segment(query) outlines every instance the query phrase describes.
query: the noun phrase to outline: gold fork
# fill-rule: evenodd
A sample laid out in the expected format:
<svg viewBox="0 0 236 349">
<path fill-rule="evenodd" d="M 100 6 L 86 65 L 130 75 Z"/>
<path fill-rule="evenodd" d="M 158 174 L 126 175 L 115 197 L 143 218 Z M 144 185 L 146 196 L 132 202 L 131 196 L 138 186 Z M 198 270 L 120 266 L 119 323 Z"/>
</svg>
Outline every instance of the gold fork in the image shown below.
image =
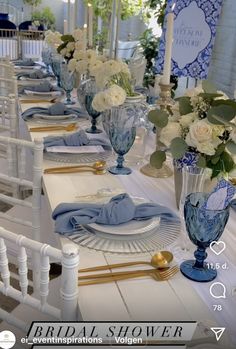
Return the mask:
<svg viewBox="0 0 236 349">
<path fill-rule="evenodd" d="M 79 286 L 84 286 L 96 284 L 106 283 L 110 282 L 123 280 L 140 277 L 147 276 L 151 276 L 154 280 L 159 281 L 166 281 L 175 275 L 179 270 L 179 266 L 175 266 L 163 271 L 153 269 L 149 270 L 140 270 L 131 272 L 113 273 L 105 273 L 106 277 L 102 276 L 98 276 L 102 274 L 92 275 L 88 276 L 88 278 L 92 279 L 93 277 L 93 280 L 84 281 L 80 282 L 80 280 L 78 283 Z M 85 279 L 85 277 L 79 277 L 79 279 Z"/>
<path fill-rule="evenodd" d="M 58 131 L 62 130 L 69 131 L 73 131 L 77 129 L 78 127 L 76 123 L 71 123 L 73 124 L 63 125 L 65 126 L 61 125 L 54 125 L 39 127 L 32 127 L 28 130 L 31 132 L 39 132 L 54 131 Z"/>
</svg>

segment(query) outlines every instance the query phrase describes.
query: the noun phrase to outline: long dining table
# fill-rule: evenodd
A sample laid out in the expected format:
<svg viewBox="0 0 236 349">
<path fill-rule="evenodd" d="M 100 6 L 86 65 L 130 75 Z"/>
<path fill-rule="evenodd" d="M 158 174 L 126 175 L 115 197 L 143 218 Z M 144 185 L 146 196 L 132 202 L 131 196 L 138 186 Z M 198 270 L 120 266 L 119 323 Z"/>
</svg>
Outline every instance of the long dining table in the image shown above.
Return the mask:
<svg viewBox="0 0 236 349">
<path fill-rule="evenodd" d="M 83 320 L 92 321 L 171 321 L 188 321 L 193 320 L 203 324 L 203 328 L 214 326 L 226 327 L 226 334 L 231 335 L 235 346 L 236 320 L 235 314 L 236 306 L 236 259 L 235 255 L 236 245 L 235 225 L 236 213 L 232 211 L 230 218 L 222 239 L 226 244 L 226 250 L 220 256 L 216 256 L 212 251 L 208 250 L 208 259 L 213 262 L 217 262 L 221 264 L 227 263 L 227 270 L 219 269 L 216 281 L 224 283 L 226 288 L 226 299 L 216 299 L 212 297 L 209 291 L 211 283 L 198 283 L 188 280 L 179 272 L 173 277 L 167 281 L 159 282 L 149 277 L 137 278 L 95 285 L 79 286 L 79 305 Z M 43 174 L 43 183 L 44 193 L 47 198 L 51 214 L 58 204 L 79 201 L 79 196 L 94 195 L 100 190 L 106 188 L 113 190 L 120 190 L 127 193 L 131 196 L 144 198 L 148 201 L 152 201 L 168 207 L 178 214 L 175 201 L 174 177 L 159 179 L 148 177 L 141 173 L 138 166 L 134 166 L 131 174 L 127 176 L 115 176 L 109 173 L 102 175 L 95 175 L 90 172 L 58 174 Z M 134 254 L 110 253 L 79 246 L 80 268 L 84 268 L 121 262 L 141 260 L 150 261 L 152 253 Z M 194 245 L 190 253 L 182 250 L 181 245 L 182 233 L 180 237 L 165 249 L 171 251 L 174 255 L 173 265 L 178 265 L 194 251 Z M 25 128 L 26 134 L 29 139 L 41 138 L 50 135 L 57 135 L 61 132 L 30 132 L 28 127 L 37 126 L 42 126 L 32 121 L 26 122 L 21 121 L 22 127 Z M 48 107 L 49 103 L 21 103 L 22 112 L 31 107 L 39 106 Z M 204 341 L 206 336 L 212 341 L 215 337 L 211 331 L 199 331 L 199 342 Z M 51 167 L 66 165 L 66 164 L 44 159 L 43 164 L 44 169 Z M 60 241 L 62 245 L 69 242 L 66 237 L 60 236 Z M 222 305 L 222 311 L 214 311 L 216 305 Z M 137 269 L 137 266 L 127 268 L 126 270 Z M 222 341 L 227 340 L 228 336 L 224 335 Z M 138 269 L 146 268 L 138 265 Z"/>
</svg>

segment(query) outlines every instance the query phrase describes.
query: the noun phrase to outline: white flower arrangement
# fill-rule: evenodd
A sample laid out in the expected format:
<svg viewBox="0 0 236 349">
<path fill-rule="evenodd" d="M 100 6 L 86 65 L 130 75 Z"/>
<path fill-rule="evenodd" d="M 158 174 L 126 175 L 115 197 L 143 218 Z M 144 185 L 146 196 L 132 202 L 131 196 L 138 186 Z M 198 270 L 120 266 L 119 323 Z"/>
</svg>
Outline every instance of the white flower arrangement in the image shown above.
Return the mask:
<svg viewBox="0 0 236 349">
<path fill-rule="evenodd" d="M 90 70 L 90 74 L 95 77 L 96 84 L 99 89 L 104 89 L 104 91 L 98 93 L 95 97 L 92 105 L 94 109 L 101 112 L 121 105 L 125 102 L 126 96 L 133 96 L 134 94 L 131 84 L 131 75 L 127 64 L 119 60 L 110 60 L 103 62 L 100 60 L 91 65 Z"/>
<path fill-rule="evenodd" d="M 212 169 L 212 177 L 216 177 L 220 174 L 230 172 L 235 166 L 232 154 L 236 154 L 236 126 L 234 121 L 236 118 L 236 102 L 230 99 L 222 92 L 215 89 L 208 81 L 204 81 L 202 85 L 192 90 L 187 90 L 184 96 L 176 99 L 177 102 L 172 111 L 155 110 L 150 112 L 149 116 L 149 120 L 155 124 L 160 130 L 160 141 L 171 151 L 173 158 L 177 160 L 182 158 L 186 152 L 193 152 L 198 154 L 198 165 L 202 167 L 207 167 Z M 151 158 L 156 167 L 161 168 L 165 158 L 164 151 L 158 151 L 153 154 Z"/>
<path fill-rule="evenodd" d="M 62 44 L 61 36 L 62 36 L 60 32 L 56 31 L 54 32 L 50 30 L 49 30 L 45 32 L 45 41 L 49 46 L 53 47 L 57 47 L 57 46 Z"/>
<path fill-rule="evenodd" d="M 111 109 L 113 107 L 122 105 L 125 101 L 126 97 L 126 92 L 120 86 L 116 85 L 112 85 L 112 86 L 105 90 L 97 93 L 94 98 L 92 104 L 93 109 L 97 110 L 99 112 L 103 112 L 103 111 Z"/>
</svg>

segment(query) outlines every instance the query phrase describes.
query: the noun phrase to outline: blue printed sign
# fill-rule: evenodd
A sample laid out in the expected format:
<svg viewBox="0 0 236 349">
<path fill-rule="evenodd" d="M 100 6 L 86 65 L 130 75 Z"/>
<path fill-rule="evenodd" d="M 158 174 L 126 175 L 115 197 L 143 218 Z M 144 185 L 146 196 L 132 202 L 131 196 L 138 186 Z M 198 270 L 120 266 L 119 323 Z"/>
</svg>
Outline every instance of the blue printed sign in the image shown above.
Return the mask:
<svg viewBox="0 0 236 349">
<path fill-rule="evenodd" d="M 166 14 L 171 11 L 173 4 L 176 3 L 174 10 L 175 18 L 174 23 L 174 27 L 172 55 L 172 74 L 176 76 L 187 76 L 199 79 L 207 79 L 211 56 L 216 33 L 216 26 L 221 10 L 223 0 L 168 0 Z M 163 69 L 165 48 L 166 20 L 165 22 L 162 35 L 160 42 L 158 57 L 157 56 L 156 65 L 157 73 L 161 73 Z"/>
</svg>

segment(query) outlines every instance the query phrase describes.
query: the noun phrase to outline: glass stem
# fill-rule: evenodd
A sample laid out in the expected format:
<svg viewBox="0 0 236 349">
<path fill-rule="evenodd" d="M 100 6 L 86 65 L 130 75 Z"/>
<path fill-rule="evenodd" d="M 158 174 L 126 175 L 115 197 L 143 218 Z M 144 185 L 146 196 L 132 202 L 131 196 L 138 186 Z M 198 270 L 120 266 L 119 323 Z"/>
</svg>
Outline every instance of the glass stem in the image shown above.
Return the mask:
<svg viewBox="0 0 236 349">
<path fill-rule="evenodd" d="M 97 130 L 96 123 L 97 125 L 97 121 L 95 117 L 94 119 L 93 116 L 91 122 L 92 126 L 91 127 L 92 131 L 96 131 Z"/>
<path fill-rule="evenodd" d="M 119 168 L 123 168 L 124 156 L 122 155 L 118 155 L 117 160 L 117 167 Z"/>
<path fill-rule="evenodd" d="M 194 265 L 194 268 L 203 268 L 204 266 L 204 261 L 207 257 L 207 254 L 205 248 L 202 248 L 198 247 L 196 251 L 195 250 L 194 255 L 196 259 L 196 261 Z"/>
<path fill-rule="evenodd" d="M 66 91 L 66 102 L 70 103 L 71 101 L 71 92 L 70 91 Z"/>
</svg>

